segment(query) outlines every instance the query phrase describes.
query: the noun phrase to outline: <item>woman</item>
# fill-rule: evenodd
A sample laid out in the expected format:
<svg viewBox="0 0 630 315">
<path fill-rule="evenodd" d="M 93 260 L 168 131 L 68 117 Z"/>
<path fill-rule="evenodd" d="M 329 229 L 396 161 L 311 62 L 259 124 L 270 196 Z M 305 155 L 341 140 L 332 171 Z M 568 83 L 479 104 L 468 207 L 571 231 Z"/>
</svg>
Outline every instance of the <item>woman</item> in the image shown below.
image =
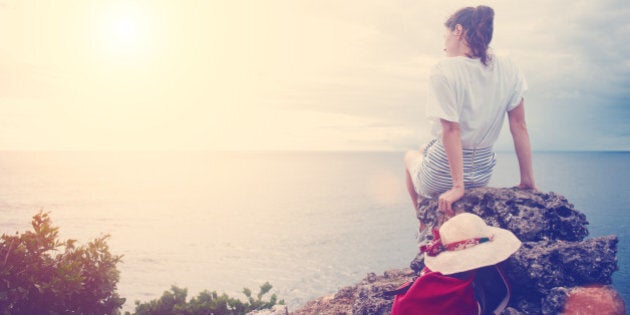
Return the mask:
<svg viewBox="0 0 630 315">
<path fill-rule="evenodd" d="M 485 6 L 461 8 L 446 21 L 445 46 L 446 58 L 433 67 L 430 77 L 430 84 L 426 107 L 426 115 L 433 124 L 432 134 L 435 138 L 418 151 L 410 151 L 405 154 L 406 179 L 408 190 L 415 208 L 419 197 L 439 196 L 438 203 L 439 210 L 448 216 L 454 215 L 451 205 L 462 197 L 466 188 L 486 186 L 490 179 L 496 158 L 491 148 L 498 138 L 506 112 L 509 119 L 510 128 L 519 164 L 521 181 L 517 186 L 522 189 L 536 189 L 532 168 L 530 142 L 525 122 L 524 101 L 523 96 L 528 86 L 520 70 L 507 58 L 493 55 L 488 52 L 488 46 L 492 38 L 494 12 L 492 8 Z"/>
</svg>

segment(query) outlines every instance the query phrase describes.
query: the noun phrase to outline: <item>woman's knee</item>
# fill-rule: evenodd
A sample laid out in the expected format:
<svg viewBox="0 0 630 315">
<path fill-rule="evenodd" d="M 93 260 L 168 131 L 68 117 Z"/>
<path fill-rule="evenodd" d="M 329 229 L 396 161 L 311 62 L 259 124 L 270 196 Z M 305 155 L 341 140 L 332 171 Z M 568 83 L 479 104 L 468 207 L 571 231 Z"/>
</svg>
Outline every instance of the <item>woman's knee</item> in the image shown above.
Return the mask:
<svg viewBox="0 0 630 315">
<path fill-rule="evenodd" d="M 405 153 L 404 158 L 404 163 L 407 170 L 410 170 L 412 166 L 413 165 L 420 162 L 422 158 L 422 157 L 419 151 L 415 151 L 411 150 Z"/>
</svg>

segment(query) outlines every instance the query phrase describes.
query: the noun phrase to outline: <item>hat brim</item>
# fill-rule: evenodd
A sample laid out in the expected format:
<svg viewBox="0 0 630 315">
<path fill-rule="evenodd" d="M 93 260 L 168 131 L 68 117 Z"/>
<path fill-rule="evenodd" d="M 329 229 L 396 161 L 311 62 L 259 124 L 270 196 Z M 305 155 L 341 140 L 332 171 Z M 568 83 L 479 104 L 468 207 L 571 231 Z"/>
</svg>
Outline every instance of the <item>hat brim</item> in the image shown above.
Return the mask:
<svg viewBox="0 0 630 315">
<path fill-rule="evenodd" d="M 495 227 L 487 227 L 494 235 L 492 241 L 479 244 L 472 247 L 456 251 L 446 251 L 442 252 L 436 256 L 430 256 L 425 253 L 424 262 L 426 266 L 432 271 L 439 272 L 446 275 L 467 271 L 496 264 L 506 259 L 518 250 L 522 243 L 511 231 Z"/>
</svg>

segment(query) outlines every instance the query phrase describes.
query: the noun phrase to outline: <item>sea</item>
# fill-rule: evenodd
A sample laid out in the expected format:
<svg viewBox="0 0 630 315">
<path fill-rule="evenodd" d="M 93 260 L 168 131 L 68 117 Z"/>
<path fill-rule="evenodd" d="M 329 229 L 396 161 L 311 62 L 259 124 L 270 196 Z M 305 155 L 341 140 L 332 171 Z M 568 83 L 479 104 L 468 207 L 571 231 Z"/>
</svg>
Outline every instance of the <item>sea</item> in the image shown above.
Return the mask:
<svg viewBox="0 0 630 315">
<path fill-rule="evenodd" d="M 0 151 L 0 234 L 29 231 L 32 216 L 41 210 L 49 212 L 55 226 L 60 227 L 60 239 L 75 239 L 82 245 L 107 233 L 110 252 L 123 256 L 119 269 L 118 293 L 127 300 L 123 310 L 134 311 L 134 301 L 146 302 L 158 298 L 173 285 L 188 289 L 189 299 L 205 289 L 244 299 L 242 291 L 245 286 L 255 292 L 267 281 L 273 286 L 272 291 L 293 310 L 314 298 L 330 294 L 345 286 L 355 284 L 371 272 L 379 274 L 389 269 L 407 267 L 417 251 L 415 242 L 417 223 L 404 183 L 403 152 L 215 152 L 183 151 L 101 152 L 91 151 L 64 152 Z M 588 217 L 590 236 L 618 235 L 618 270 L 613 277 L 613 284 L 626 301 L 630 303 L 630 152 L 534 152 L 534 167 L 537 184 L 541 191 L 552 191 L 564 196 Z M 513 152 L 499 152 L 496 171 L 489 185 L 499 187 L 515 186 L 519 179 L 517 160 Z"/>
</svg>

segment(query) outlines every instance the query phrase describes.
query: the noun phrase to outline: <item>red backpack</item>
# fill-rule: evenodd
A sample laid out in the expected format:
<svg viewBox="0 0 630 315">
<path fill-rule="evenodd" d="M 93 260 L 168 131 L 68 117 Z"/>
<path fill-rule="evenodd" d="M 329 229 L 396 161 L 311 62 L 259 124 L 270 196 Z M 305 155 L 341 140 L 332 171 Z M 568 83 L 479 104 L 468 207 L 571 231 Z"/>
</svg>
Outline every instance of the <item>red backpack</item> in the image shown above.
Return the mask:
<svg viewBox="0 0 630 315">
<path fill-rule="evenodd" d="M 457 315 L 499 314 L 506 306 L 510 296 L 510 291 L 505 277 L 497 266 L 490 266 L 467 272 L 446 276 L 438 272 L 433 272 L 425 268 L 421 276 L 413 281 L 403 284 L 399 289 L 392 291 L 396 296 L 392 306 L 391 315 L 420 315 L 424 314 Z"/>
<path fill-rule="evenodd" d="M 475 315 L 479 314 L 479 307 L 474 296 L 474 289 L 472 283 L 474 279 L 474 273 L 469 273 L 462 279 L 443 275 L 438 272 L 432 272 L 425 268 L 425 273 L 411 283 L 404 284 L 401 288 L 402 289 L 409 285 L 407 292 L 397 295 L 392 306 L 391 314 L 394 315 L 453 314 L 464 315 L 468 314 Z"/>
</svg>

